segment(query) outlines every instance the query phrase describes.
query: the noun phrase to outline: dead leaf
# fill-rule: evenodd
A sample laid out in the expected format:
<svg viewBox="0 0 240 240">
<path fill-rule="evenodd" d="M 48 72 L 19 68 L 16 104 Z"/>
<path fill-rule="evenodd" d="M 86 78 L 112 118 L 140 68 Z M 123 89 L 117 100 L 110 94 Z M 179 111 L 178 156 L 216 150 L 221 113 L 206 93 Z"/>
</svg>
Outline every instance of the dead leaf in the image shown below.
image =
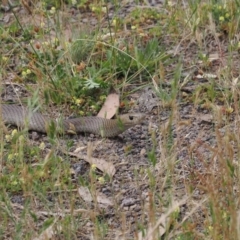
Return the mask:
<svg viewBox="0 0 240 240">
<path fill-rule="evenodd" d="M 204 123 L 213 123 L 213 115 L 211 114 L 199 114 L 197 118 L 199 118 L 197 119 Z"/>
<path fill-rule="evenodd" d="M 93 200 L 92 196 L 88 188 L 86 187 L 81 186 L 78 188 L 78 192 L 81 198 L 87 203 L 91 203 Z"/>
<path fill-rule="evenodd" d="M 3 22 L 5 23 L 9 23 L 10 21 L 11 16 L 12 15 L 8 14 L 7 15 L 3 17 Z"/>
<path fill-rule="evenodd" d="M 111 198 L 107 197 L 105 194 L 98 192 L 97 192 L 95 196 L 96 196 L 97 203 L 101 205 L 99 206 L 106 208 L 104 207 L 113 206 L 113 202 Z M 78 192 L 80 196 L 86 203 L 90 203 L 93 202 L 93 198 L 89 189 L 86 187 L 81 186 L 81 187 L 78 188 Z"/>
<path fill-rule="evenodd" d="M 82 148 L 78 148 L 73 152 L 69 152 L 63 149 L 60 149 L 60 151 L 67 155 L 76 157 L 79 159 L 85 160 L 87 162 L 91 165 L 95 165 L 98 169 L 112 177 L 116 172 L 116 170 L 113 164 L 102 159 L 91 157 L 93 152 L 97 145 L 101 143 L 103 141 L 98 141 L 94 146 L 93 143 L 89 142 L 88 143 L 87 150 L 87 154 L 83 154 L 79 152 Z"/>
<path fill-rule="evenodd" d="M 97 201 L 98 203 L 103 205 L 107 207 L 108 206 L 113 206 L 113 202 L 111 198 L 108 197 L 104 194 L 99 192 L 98 194 L 97 192 Z"/>
<path fill-rule="evenodd" d="M 217 79 L 217 75 L 216 74 L 208 73 L 204 73 L 203 76 L 203 78 L 210 79 Z"/>
<path fill-rule="evenodd" d="M 118 94 L 115 92 L 111 92 L 107 97 L 104 104 L 99 112 L 97 116 L 102 118 L 111 119 L 116 113 L 119 107 L 120 103 L 120 99 L 119 94 Z"/>
<path fill-rule="evenodd" d="M 138 233 L 138 239 L 141 240 L 153 240 L 156 232 L 157 230 L 159 234 L 161 236 L 160 234 L 164 234 L 165 230 L 162 227 L 164 227 L 167 219 L 172 212 L 178 211 L 180 206 L 186 203 L 189 198 L 185 198 L 181 200 L 181 201 L 173 203 L 171 207 L 166 211 L 167 212 L 161 215 L 161 216 L 157 221 L 154 226 L 152 226 L 150 225 L 145 231 L 145 236 L 143 236 L 142 231 Z M 161 226 L 161 229 L 160 227 Z"/>
<path fill-rule="evenodd" d="M 206 73 L 202 73 L 204 74 L 199 74 L 194 77 L 197 79 L 208 79 L 206 80 L 211 79 L 216 79 L 217 77 L 217 75 L 216 74 Z"/>
<path fill-rule="evenodd" d="M 219 57 L 219 53 L 215 52 L 217 53 L 213 53 L 209 54 L 209 58 L 208 58 L 210 62 L 221 59 Z"/>
<path fill-rule="evenodd" d="M 62 151 L 66 154 L 70 156 L 73 156 L 83 160 L 91 164 L 92 165 L 94 164 L 98 169 L 112 177 L 116 172 L 116 170 L 114 166 L 111 162 L 106 162 L 105 160 L 92 157 L 89 157 L 85 155 L 73 153 L 74 152 L 70 152 Z"/>
</svg>

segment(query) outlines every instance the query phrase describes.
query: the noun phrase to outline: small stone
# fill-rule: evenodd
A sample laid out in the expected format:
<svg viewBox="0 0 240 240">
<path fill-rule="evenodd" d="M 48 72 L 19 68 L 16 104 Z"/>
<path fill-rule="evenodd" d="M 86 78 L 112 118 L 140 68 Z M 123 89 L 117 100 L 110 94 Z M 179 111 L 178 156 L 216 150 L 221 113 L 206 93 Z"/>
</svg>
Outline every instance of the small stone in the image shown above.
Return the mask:
<svg viewBox="0 0 240 240">
<path fill-rule="evenodd" d="M 36 141 L 39 140 L 40 136 L 39 133 L 38 133 L 34 131 L 31 133 L 31 136 L 32 140 Z"/>
<path fill-rule="evenodd" d="M 136 201 L 136 200 L 132 198 L 128 198 L 123 200 L 121 205 L 124 206 L 132 206 Z"/>
<path fill-rule="evenodd" d="M 137 205 L 135 204 L 131 206 L 130 206 L 129 210 L 131 210 L 135 209 Z"/>
<path fill-rule="evenodd" d="M 81 21 L 84 23 L 87 23 L 89 20 L 87 18 L 83 18 Z"/>
<path fill-rule="evenodd" d="M 143 156 L 146 154 L 146 149 L 144 147 L 142 150 L 141 148 L 140 155 Z"/>
</svg>

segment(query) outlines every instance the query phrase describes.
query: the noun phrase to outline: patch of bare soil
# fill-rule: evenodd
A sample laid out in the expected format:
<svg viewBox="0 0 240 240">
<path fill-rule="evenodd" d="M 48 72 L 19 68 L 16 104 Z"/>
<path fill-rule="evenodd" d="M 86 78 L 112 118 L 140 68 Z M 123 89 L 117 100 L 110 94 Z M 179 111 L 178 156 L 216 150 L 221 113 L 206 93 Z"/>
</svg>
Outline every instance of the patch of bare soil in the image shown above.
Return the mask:
<svg viewBox="0 0 240 240">
<path fill-rule="evenodd" d="M 203 73 L 209 73 L 218 76 L 220 71 L 226 66 L 227 53 L 227 45 L 224 39 L 217 41 L 210 37 L 209 44 L 205 44 L 209 54 L 219 54 L 217 58 L 212 61 L 207 70 L 197 59 L 198 48 L 196 43 L 187 41 L 182 43 L 178 48 L 170 49 L 175 54 L 173 57 L 178 59 L 165 70 L 170 74 L 177 65 L 177 61 L 181 56 L 184 69 L 181 78 L 181 83 L 188 77 L 189 81 L 180 88 L 176 103 L 171 104 L 162 99 L 149 87 L 129 96 L 136 104 L 131 111 L 147 113 L 147 117 L 143 123 L 130 129 L 118 137 L 111 139 L 101 139 L 93 134 L 73 136 L 65 136 L 60 138 L 58 148 L 64 148 L 69 140 L 73 142 L 69 151 L 73 151 L 77 148 L 83 148 L 81 154 L 87 155 L 89 141 L 93 143 L 91 156 L 110 162 L 115 166 L 116 172 L 110 181 L 103 184 L 95 181 L 95 187 L 100 200 L 92 200 L 88 202 L 86 197 L 87 193 L 79 193 L 79 186 L 80 178 L 91 180 L 90 176 L 91 166 L 83 160 L 67 156 L 56 148 L 56 152 L 64 162 L 70 165 L 72 171 L 72 181 L 74 190 L 71 194 L 67 193 L 49 192 L 44 200 L 36 196 L 29 196 L 35 201 L 31 201 L 31 210 L 37 215 L 38 221 L 31 223 L 37 231 L 46 218 L 52 215 L 66 216 L 70 212 L 75 215 L 79 214 L 79 224 L 76 228 L 75 236 L 79 239 L 91 239 L 90 235 L 92 235 L 94 214 L 98 215 L 99 221 L 106 221 L 109 228 L 107 239 L 120 239 L 120 236 L 124 236 L 128 239 L 133 238 L 139 230 L 139 222 L 148 224 L 150 216 L 152 200 L 152 191 L 156 200 L 156 219 L 167 209 L 164 203 L 181 200 L 187 195 L 193 196 L 192 200 L 180 207 L 180 216 L 179 221 L 190 215 L 195 228 L 199 230 L 199 237 L 204 237 L 201 235 L 203 223 L 206 217 L 206 206 L 204 205 L 205 191 L 204 187 L 212 174 L 210 170 L 218 168 L 217 161 L 218 155 L 213 152 L 222 137 L 233 131 L 239 131 L 233 114 L 228 114 L 220 102 L 215 104 L 215 112 L 199 104 L 194 104 L 191 98 L 196 89 L 208 81 Z M 27 95 L 25 89 L 11 83 L 4 86 L 2 93 L 2 101 L 17 100 Z M 21 217 L 23 207 L 29 197 L 19 194 L 11 194 L 11 203 L 17 216 Z M 29 136 L 29 144 L 38 145 L 44 141 L 46 146 L 45 155 L 49 154 L 52 146 L 46 135 L 32 132 Z M 78 13 L 74 11 L 74 17 L 81 15 L 82 23 L 89 21 L 93 26 L 97 21 L 88 13 Z M 233 64 L 232 72 L 234 76 L 238 71 L 238 57 L 236 53 L 232 58 Z M 163 85 L 163 91 L 171 93 L 171 86 L 167 81 L 172 79 L 169 77 Z M 133 3 L 121 10 L 121 14 L 126 14 Z M 156 159 L 155 168 L 150 161 L 151 157 Z M 155 179 L 153 184 L 150 172 L 155 173 Z M 103 174 L 97 170 L 97 177 Z M 236 154 L 233 146 L 231 154 Z M 57 239 L 61 239 L 61 230 L 60 232 Z M 169 174 L 166 169 L 173 169 Z M 196 207 L 194 214 L 190 211 Z M 219 181 L 217 175 L 215 181 Z M 168 41 L 167 37 L 162 40 Z M 219 81 L 216 76 L 215 81 Z M 69 199 L 69 195 L 73 200 Z"/>
</svg>

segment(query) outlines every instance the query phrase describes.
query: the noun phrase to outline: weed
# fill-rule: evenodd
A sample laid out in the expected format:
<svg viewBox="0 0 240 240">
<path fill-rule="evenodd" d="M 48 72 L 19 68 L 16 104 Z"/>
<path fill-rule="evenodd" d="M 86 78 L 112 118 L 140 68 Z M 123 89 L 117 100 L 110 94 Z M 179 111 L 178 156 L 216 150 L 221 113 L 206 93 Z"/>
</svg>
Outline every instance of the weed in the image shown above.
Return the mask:
<svg viewBox="0 0 240 240">
<path fill-rule="evenodd" d="M 122 139 L 123 145 L 119 139 L 101 141 L 95 154 L 110 160 L 108 151 L 112 150 L 119 159 L 114 162 L 117 171 L 113 177 L 102 175 L 94 165 L 89 166 L 60 152 L 65 145 L 68 150 L 84 148 L 87 141 L 92 138 L 74 136 L 63 143 L 58 134 L 58 126 L 53 123 L 48 125 L 48 136 L 36 135 L 41 139 L 33 140 L 34 133 L 28 133 L 27 128 L 7 131 L 1 120 L 0 133 L 0 238 L 25 239 L 41 238 L 45 236 L 62 239 L 92 238 L 97 239 L 239 239 L 239 141 L 239 48 L 239 1 L 169 1 L 157 8 L 146 1 L 137 1 L 127 5 L 127 1 L 93 1 L 89 0 L 63 1 L 42 0 L 29 5 L 32 15 L 23 14 L 16 9 L 21 5 L 11 6 L 10 12 L 1 12 L 0 31 L 1 38 L 0 59 L 0 75 L 2 99 L 23 102 L 26 96 L 30 99 L 26 104 L 33 111 L 43 109 L 60 109 L 60 113 L 74 111 L 81 115 L 93 115 L 98 112 L 112 86 L 119 89 L 124 97 L 140 89 L 144 86 L 154 84 L 157 110 L 153 109 L 145 124 L 153 121 L 154 128 L 137 136 L 139 147 L 135 145 L 135 133 Z M 86 187 L 90 193 L 89 201 L 79 190 L 80 186 Z M 92 20 L 96 20 L 96 25 L 91 27 Z M 210 59 L 211 54 L 218 57 Z M 80 24 L 82 18 L 85 22 Z"/>
</svg>

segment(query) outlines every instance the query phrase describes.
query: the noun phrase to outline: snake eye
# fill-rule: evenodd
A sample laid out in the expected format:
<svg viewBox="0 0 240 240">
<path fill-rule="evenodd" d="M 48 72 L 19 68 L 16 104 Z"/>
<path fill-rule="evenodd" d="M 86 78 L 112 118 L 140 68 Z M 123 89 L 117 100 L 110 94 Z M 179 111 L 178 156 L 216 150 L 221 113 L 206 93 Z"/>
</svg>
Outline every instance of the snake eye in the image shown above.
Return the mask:
<svg viewBox="0 0 240 240">
<path fill-rule="evenodd" d="M 130 115 L 129 118 L 131 120 L 135 119 L 134 118 L 134 117 Z"/>
</svg>

